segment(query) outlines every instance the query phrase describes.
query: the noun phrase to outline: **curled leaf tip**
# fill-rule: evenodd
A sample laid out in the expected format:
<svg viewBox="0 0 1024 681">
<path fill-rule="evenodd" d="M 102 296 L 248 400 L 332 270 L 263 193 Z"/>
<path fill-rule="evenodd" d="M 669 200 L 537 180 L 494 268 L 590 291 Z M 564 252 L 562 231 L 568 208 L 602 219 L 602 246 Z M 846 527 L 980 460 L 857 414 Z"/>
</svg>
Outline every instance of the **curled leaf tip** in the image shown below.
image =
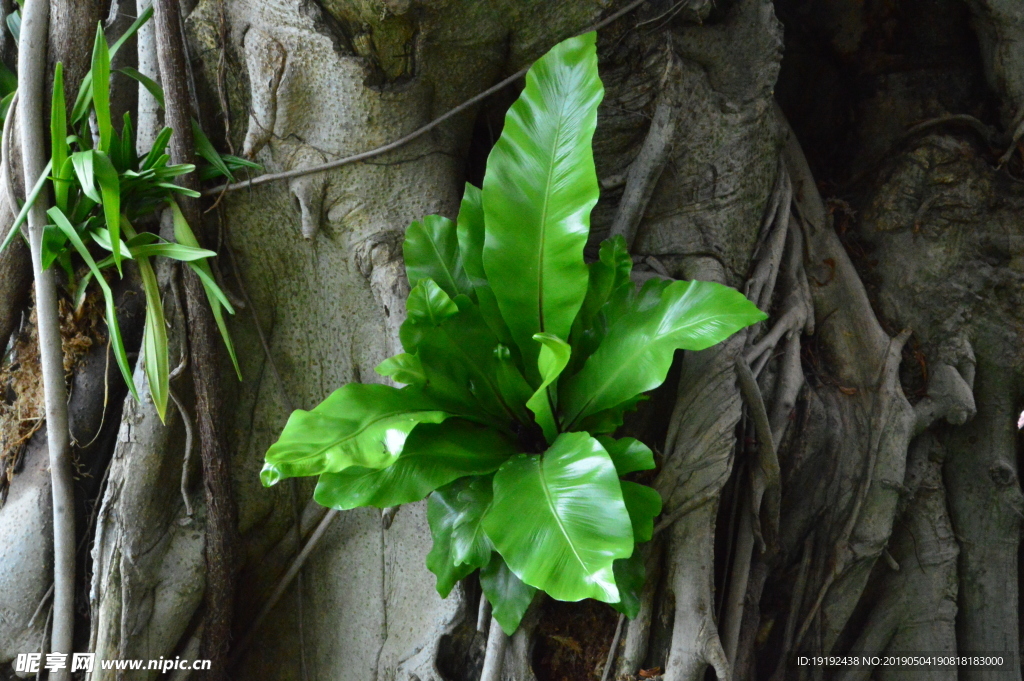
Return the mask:
<svg viewBox="0 0 1024 681">
<path fill-rule="evenodd" d="M 265 463 L 260 474 L 261 483 L 266 487 L 270 487 L 281 481 L 285 477 L 275 465 L 269 463 Z"/>
</svg>

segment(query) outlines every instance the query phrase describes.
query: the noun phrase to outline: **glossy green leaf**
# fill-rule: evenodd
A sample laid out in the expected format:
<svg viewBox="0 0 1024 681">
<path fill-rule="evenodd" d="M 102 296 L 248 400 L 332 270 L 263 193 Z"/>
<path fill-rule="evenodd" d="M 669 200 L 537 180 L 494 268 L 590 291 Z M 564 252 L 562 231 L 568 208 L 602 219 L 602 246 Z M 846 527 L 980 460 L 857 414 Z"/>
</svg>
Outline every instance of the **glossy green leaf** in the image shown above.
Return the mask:
<svg viewBox="0 0 1024 681">
<path fill-rule="evenodd" d="M 485 236 L 485 226 L 481 190 L 470 183 L 466 183 L 464 193 L 457 218 L 457 239 L 463 266 L 471 284 L 475 287 L 487 283 L 482 261 Z"/>
<path fill-rule="evenodd" d="M 456 565 L 467 564 L 477 567 L 485 567 L 491 560 L 494 548 L 483 527 L 482 520 L 493 500 L 493 475 L 481 475 L 461 479 L 441 488 L 451 501 L 450 505 L 456 514 L 452 535 L 452 560 Z"/>
<path fill-rule="evenodd" d="M 611 408 L 597 412 L 582 419 L 575 429 L 588 432 L 594 435 L 611 434 L 623 425 L 626 414 L 636 410 L 639 403 L 648 399 L 648 395 L 640 394 Z"/>
<path fill-rule="evenodd" d="M 522 618 L 531 604 L 537 589 L 522 582 L 509 568 L 500 554 L 494 553 L 492 559 L 480 572 L 480 582 L 483 593 L 492 607 L 492 616 L 506 634 L 510 636 L 516 631 Z"/>
<path fill-rule="evenodd" d="M 621 597 L 619 602 L 611 604 L 613 608 L 625 615 L 630 619 L 635 619 L 639 611 L 641 602 L 640 598 L 646 575 L 643 556 L 638 549 L 629 558 L 616 560 L 613 566 L 615 578 Z"/>
<path fill-rule="evenodd" d="M 479 475 L 493 472 L 516 451 L 513 444 L 490 428 L 458 419 L 450 419 L 442 423 L 424 423 L 415 427 L 405 440 L 401 452 L 392 464 L 382 469 L 353 466 L 340 471 L 321 474 L 313 498 L 323 506 L 343 510 L 364 506 L 386 507 L 415 502 L 425 498 L 435 489 L 467 475 Z"/>
<path fill-rule="evenodd" d="M 438 215 L 427 215 L 420 221 L 413 222 L 407 230 L 403 245 L 403 249 L 406 271 L 410 286 L 415 286 L 421 279 L 431 279 L 451 297 L 473 292 L 463 266 L 455 224 L 450 220 Z"/>
<path fill-rule="evenodd" d="M 116 313 L 116 302 L 110 288 L 85 245 L 74 228 L 60 209 L 55 206 L 49 209 L 47 213 L 56 226 L 63 232 L 85 262 L 101 289 L 105 300 L 105 319 L 107 324 L 111 347 L 117 364 L 130 391 L 135 399 L 140 400 L 132 375 L 132 369 L 128 361 L 123 340 L 117 320 Z"/>
<path fill-rule="evenodd" d="M 376 384 L 348 384 L 336 391 L 311 411 L 297 410 L 292 413 L 279 439 L 267 452 L 261 478 L 264 485 L 269 486 L 285 478 L 341 471 L 351 466 L 380 469 L 390 465 L 397 459 L 410 432 L 420 423 L 439 423 L 447 418 L 448 414 L 440 410 L 419 391 L 411 388 L 402 389 Z"/>
<path fill-rule="evenodd" d="M 498 428 L 507 430 L 517 413 L 513 406 L 506 403 L 497 380 L 498 360 L 494 352 L 499 343 L 484 321 L 477 307 L 463 294 L 454 300 L 459 311 L 436 326 L 424 327 L 417 349 L 427 380 L 424 392 L 449 411 L 491 424 Z"/>
<path fill-rule="evenodd" d="M 468 564 L 455 565 L 452 556 L 452 533 L 459 514 L 457 509 L 449 504 L 456 500 L 438 489 L 429 496 L 427 504 L 427 517 L 433 541 L 432 547 L 426 558 L 426 566 L 437 577 L 436 588 L 443 599 L 447 597 L 457 582 L 478 568 Z"/>
<path fill-rule="evenodd" d="M 623 237 L 617 234 L 616 237 L 603 241 L 600 246 L 598 260 L 588 265 L 588 287 L 584 301 L 573 323 L 570 342 L 573 347 L 573 355 L 566 373 L 568 375 L 576 373 L 586 360 L 599 345 L 606 331 L 607 324 L 604 316 L 599 314 L 612 295 L 628 299 L 632 294 L 633 284 L 630 278 L 632 260 Z"/>
<path fill-rule="evenodd" d="M 108 44 L 102 30 L 102 22 L 97 27 L 92 56 L 91 69 L 93 106 L 96 116 L 96 122 L 99 133 L 99 150 L 105 153 L 109 152 L 113 130 L 110 107 L 110 57 Z"/>
<path fill-rule="evenodd" d="M 589 233 L 590 212 L 599 197 L 591 144 L 603 88 L 598 76 L 594 32 L 559 43 L 528 70 L 524 92 L 508 111 L 502 133 L 488 159 L 482 190 L 486 232 L 482 263 L 499 307 L 523 356 L 524 365 L 532 381 L 539 349 L 532 335 L 545 332 L 567 339 L 573 322 L 586 294 L 588 276 L 582 253 Z"/>
<path fill-rule="evenodd" d="M 415 355 L 407 353 L 401 353 L 385 360 L 374 369 L 379 375 L 388 377 L 400 384 L 421 386 L 427 381 L 419 358 Z"/>
<path fill-rule="evenodd" d="M 542 456 L 518 455 L 503 465 L 494 476 L 494 500 L 484 519 L 484 526 L 488 536 L 514 573 L 526 583 L 543 590 L 556 599 L 570 601 L 592 598 L 612 603 L 619 600 L 612 569 L 613 560 L 629 557 L 634 545 L 632 529 L 613 462 L 599 442 L 585 433 L 562 433 Z"/>
<path fill-rule="evenodd" d="M 534 414 L 537 422 L 541 427 L 548 443 L 552 443 L 557 436 L 558 430 L 555 414 L 557 407 L 557 394 L 554 384 L 568 363 L 571 355 L 571 348 L 566 342 L 552 334 L 538 333 L 532 338 L 542 345 L 538 358 L 538 370 L 542 380 L 541 384 L 527 402 L 527 406 Z"/>
<path fill-rule="evenodd" d="M 503 402 L 522 424 L 529 424 L 533 417 L 526 405 L 534 392 L 517 365 L 508 346 L 498 343 L 493 352 L 497 362 L 494 372 L 497 388 Z"/>
<path fill-rule="evenodd" d="M 662 509 L 662 501 L 659 493 L 654 489 L 648 486 L 628 481 L 621 481 L 622 494 L 631 522 L 635 542 L 640 543 L 648 541 L 652 538 L 654 518 L 660 514 Z"/>
<path fill-rule="evenodd" d="M 243 380 L 233 343 L 224 316 L 224 309 L 233 314 L 233 309 L 214 281 L 209 263 L 204 260 L 188 264 L 199 277 L 203 284 L 212 313 L 239 380 Z M 195 249 L 199 249 L 200 245 L 176 202 L 172 200 L 169 202 L 173 219 L 175 240 L 181 245 Z"/>
<path fill-rule="evenodd" d="M 421 279 L 412 289 L 406 301 L 407 317 L 400 328 L 399 337 L 406 352 L 415 352 L 425 332 L 429 329 L 437 326 L 446 319 L 457 313 L 458 308 L 450 296 L 439 287 L 432 279 Z"/>
<path fill-rule="evenodd" d="M 664 381 L 676 350 L 703 350 L 727 338 L 739 330 L 767 317 L 739 292 L 717 283 L 694 281 L 678 281 L 666 286 L 655 306 L 626 313 L 611 326 L 601 345 L 587 361 L 579 373 L 561 384 L 560 401 L 569 428 L 587 416 L 612 407 L 658 386 Z"/>
<path fill-rule="evenodd" d="M 67 199 L 70 186 L 70 176 L 64 177 L 65 162 L 69 157 L 70 151 L 67 141 L 67 131 L 63 79 L 63 67 L 59 61 L 55 67 L 52 96 L 50 129 L 51 135 L 51 164 L 53 172 L 53 177 L 55 204 L 63 211 L 67 211 Z"/>
<path fill-rule="evenodd" d="M 614 464 L 618 475 L 623 476 L 633 472 L 654 469 L 656 466 L 652 450 L 646 445 L 633 437 L 626 437 L 618 439 L 606 436 L 600 436 L 596 438 L 609 454 Z"/>
<path fill-rule="evenodd" d="M 481 314 L 488 326 L 503 345 L 511 347 L 515 345 L 511 332 L 501 313 L 494 293 L 487 281 L 482 262 L 485 231 L 481 190 L 467 182 L 457 221 L 457 235 L 464 268 L 473 290 L 472 294 L 480 308 Z M 518 347 L 514 353 L 518 356 Z"/>
</svg>

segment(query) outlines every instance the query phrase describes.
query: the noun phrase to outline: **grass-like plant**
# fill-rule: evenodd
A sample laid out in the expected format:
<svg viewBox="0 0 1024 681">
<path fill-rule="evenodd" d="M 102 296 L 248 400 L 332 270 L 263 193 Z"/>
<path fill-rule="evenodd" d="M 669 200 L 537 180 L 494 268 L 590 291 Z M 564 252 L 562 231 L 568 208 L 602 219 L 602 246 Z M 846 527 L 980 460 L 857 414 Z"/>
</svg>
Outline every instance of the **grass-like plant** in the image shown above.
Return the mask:
<svg viewBox="0 0 1024 681">
<path fill-rule="evenodd" d="M 136 262 L 146 300 L 145 332 L 142 348 L 150 393 L 161 419 L 165 416 L 169 393 L 169 365 L 166 321 L 152 257 L 160 256 L 182 261 L 192 268 L 203 283 L 212 311 L 237 372 L 237 361 L 223 313 L 233 313 L 232 306 L 217 284 L 207 259 L 217 254 L 201 247 L 172 197 L 176 194 L 198 197 L 198 193 L 174 184 L 174 179 L 195 170 L 193 164 L 170 165 L 166 149 L 173 131 L 164 127 L 150 151 L 141 158 L 136 151 L 136 138 L 129 114 L 125 113 L 120 133 L 111 119 L 110 92 L 111 60 L 123 44 L 152 16 L 152 9 L 147 9 L 113 45 L 109 45 L 101 26 L 97 29 L 90 69 L 83 80 L 68 121 L 61 63 L 56 63 L 51 106 L 51 158 L 42 177 L 30 193 L 0 251 L 16 237 L 31 205 L 49 182 L 55 204 L 46 212 L 52 222 L 45 227 L 41 252 L 44 269 L 56 263 L 65 271 L 67 288 L 78 306 L 92 281 L 100 287 L 106 303 L 105 319 L 115 360 L 132 394 L 139 399 L 117 319 L 115 299 L 103 272 L 122 271 L 124 259 Z M 232 170 L 258 166 L 242 159 L 218 154 L 195 122 L 192 131 L 198 152 L 210 163 L 203 176 L 223 175 L 233 180 Z M 164 208 L 172 209 L 176 244 L 149 232 L 136 230 L 134 224 Z M 119 71 L 143 84 L 162 105 L 163 94 L 158 84 L 132 68 Z M 5 113 L 15 93 L 11 92 L 0 103 L 0 111 Z M 80 280 L 76 275 L 81 263 L 89 268 Z"/>
<path fill-rule="evenodd" d="M 599 197 L 591 145 L 603 89 L 597 70 L 594 33 L 561 42 L 529 69 L 524 91 L 508 112 L 502 133 L 488 159 L 482 190 L 468 184 L 456 222 L 434 214 L 410 225 L 403 252 L 411 291 L 400 336 L 405 352 L 383 362 L 376 371 L 406 386 L 346 384 L 311 411 L 296 410 L 267 454 L 261 480 L 269 486 L 286 477 L 320 475 L 314 498 L 328 508 L 388 507 L 428 498 L 428 518 L 435 545 L 426 560 L 442 597 L 476 569 L 496 621 L 511 635 L 538 589 L 559 600 L 599 599 L 634 617 L 644 573 L 634 546 L 650 539 L 662 502 L 656 490 L 623 477 L 656 466 L 651 449 L 635 439 L 612 437 L 627 412 L 664 381 L 676 349 L 705 350 L 766 316 L 736 290 L 712 282 L 651 280 L 638 290 L 630 279 L 632 260 L 621 237 L 603 242 L 597 262 L 584 262 L 591 210 Z"/>
</svg>

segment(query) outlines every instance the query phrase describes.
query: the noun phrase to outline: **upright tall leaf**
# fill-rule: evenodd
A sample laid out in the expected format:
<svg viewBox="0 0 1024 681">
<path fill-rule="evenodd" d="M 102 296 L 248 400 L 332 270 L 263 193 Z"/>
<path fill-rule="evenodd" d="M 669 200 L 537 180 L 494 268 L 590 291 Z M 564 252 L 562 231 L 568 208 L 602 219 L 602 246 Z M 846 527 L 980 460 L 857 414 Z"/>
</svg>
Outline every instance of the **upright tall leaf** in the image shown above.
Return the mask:
<svg viewBox="0 0 1024 681">
<path fill-rule="evenodd" d="M 92 91 L 93 105 L 96 115 L 96 121 L 100 136 L 99 149 L 105 153 L 109 152 L 113 129 L 111 119 L 109 78 L 110 80 L 110 57 L 108 45 L 102 30 L 102 23 L 97 28 L 92 57 L 91 73 L 92 77 Z"/>
<path fill-rule="evenodd" d="M 161 421 L 164 421 L 169 393 L 169 374 L 167 328 L 156 273 L 148 257 L 144 256 L 136 256 L 146 301 L 146 313 L 144 329 L 143 350 L 145 361 L 145 368 L 151 395 Z"/>
<path fill-rule="evenodd" d="M 567 339 L 573 322 L 586 294 L 588 277 L 582 254 L 589 233 L 590 213 L 599 195 L 591 144 L 603 88 L 598 76 L 594 32 L 561 42 L 533 65 L 527 75 L 525 89 L 506 116 L 503 132 L 488 159 L 483 186 L 483 202 L 486 230 L 482 262 L 499 307 L 522 354 L 529 378 L 537 379 L 535 368 L 539 347 L 532 339 L 535 333 L 546 332 Z"/>
<path fill-rule="evenodd" d="M 93 73 L 90 69 L 82 80 L 72 113 L 72 123 L 76 124 L 88 114 L 88 108 L 93 96 Z M 113 58 L 126 41 L 136 34 L 140 27 L 153 16 L 153 9 L 150 5 L 142 12 L 121 37 L 117 39 L 109 49 L 109 59 Z"/>
<path fill-rule="evenodd" d="M 467 182 L 457 218 L 457 235 L 462 262 L 481 312 L 487 324 L 502 343 L 508 347 L 515 344 L 508 326 L 501 313 L 493 290 L 487 280 L 482 261 L 485 236 L 485 223 L 481 190 Z"/>
<path fill-rule="evenodd" d="M 63 70 L 62 65 L 59 61 L 55 67 L 51 108 L 51 157 L 54 187 L 55 203 L 62 211 L 67 211 L 67 198 L 70 186 L 70 178 L 63 175 L 65 163 L 70 153 L 67 138 L 66 114 L 63 81 Z"/>
<path fill-rule="evenodd" d="M 410 286 L 415 286 L 421 279 L 430 278 L 451 297 L 473 292 L 463 266 L 455 225 L 451 220 L 438 215 L 427 215 L 422 220 L 413 222 L 407 230 L 403 244 L 403 252 L 406 270 Z"/>
<path fill-rule="evenodd" d="M 99 187 L 103 210 L 112 246 L 112 252 L 113 260 L 119 271 L 121 267 L 120 235 L 121 205 L 120 179 L 116 169 L 108 156 L 101 151 L 95 150 L 92 154 L 93 168 L 95 175 L 95 179 Z"/>
<path fill-rule="evenodd" d="M 464 193 L 457 218 L 457 239 L 465 271 L 469 278 L 472 285 L 477 286 L 486 282 L 486 275 L 484 271 L 482 259 L 485 236 L 485 222 L 483 210 L 481 190 L 470 183 L 466 183 Z"/>
<path fill-rule="evenodd" d="M 587 361 L 579 373 L 560 385 L 560 400 L 568 429 L 586 416 L 611 408 L 659 385 L 665 380 L 675 349 L 703 350 L 727 338 L 739 330 L 765 318 L 765 314 L 738 291 L 716 283 L 696 281 L 676 281 L 664 288 L 657 305 L 623 314 L 610 328 L 601 345 Z"/>
<path fill-rule="evenodd" d="M 543 456 L 517 455 L 503 465 L 494 476 L 494 500 L 484 519 L 484 530 L 513 572 L 527 584 L 542 589 L 558 600 L 575 601 L 590 597 L 610 603 L 620 600 L 613 574 L 613 561 L 630 556 L 634 546 L 632 527 L 613 462 L 600 444 L 586 433 L 562 433 Z"/>
<path fill-rule="evenodd" d="M 553 385 L 569 362 L 571 351 L 570 345 L 553 334 L 539 333 L 534 335 L 534 340 L 542 345 L 538 359 L 538 368 L 542 382 L 533 395 L 527 400 L 527 405 L 534 414 L 537 422 L 541 427 L 549 444 L 557 438 L 558 430 L 555 413 L 557 405 L 557 395 Z"/>
</svg>

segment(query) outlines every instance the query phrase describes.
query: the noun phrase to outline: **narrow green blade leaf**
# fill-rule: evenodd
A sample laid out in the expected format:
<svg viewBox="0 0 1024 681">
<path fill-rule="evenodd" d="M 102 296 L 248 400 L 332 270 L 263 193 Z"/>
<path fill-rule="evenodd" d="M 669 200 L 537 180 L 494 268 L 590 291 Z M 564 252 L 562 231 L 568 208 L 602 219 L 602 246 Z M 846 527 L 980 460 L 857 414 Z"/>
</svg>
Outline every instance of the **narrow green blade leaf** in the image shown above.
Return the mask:
<svg viewBox="0 0 1024 681">
<path fill-rule="evenodd" d="M 131 67 L 117 68 L 117 72 L 125 75 L 135 80 L 146 88 L 163 109 L 164 106 L 164 94 L 160 85 L 146 75 Z"/>
<path fill-rule="evenodd" d="M 425 498 L 434 490 L 464 476 L 491 473 L 516 452 L 515 446 L 492 429 L 459 419 L 450 419 L 438 424 L 423 423 L 415 427 L 406 439 L 400 454 L 390 466 L 381 469 L 353 466 L 338 472 L 322 473 L 313 497 L 322 506 L 343 510 L 364 506 L 386 507 L 415 502 Z"/>
<path fill-rule="evenodd" d="M 91 70 L 83 78 L 73 109 L 71 120 L 75 125 L 88 114 L 88 107 L 92 100 L 93 95 L 92 84 L 93 74 Z M 111 45 L 109 51 L 109 59 L 113 58 L 126 41 L 136 34 L 140 27 L 153 16 L 153 10 L 151 5 L 145 9 L 118 40 Z"/>
<path fill-rule="evenodd" d="M 192 118 L 191 125 L 196 152 L 209 163 L 232 182 L 234 181 L 234 177 L 230 170 L 205 134 L 196 120 Z"/>
<path fill-rule="evenodd" d="M 100 23 L 97 28 L 92 57 L 91 71 L 92 77 L 92 91 L 93 105 L 96 115 L 96 121 L 100 136 L 99 150 L 105 153 L 109 153 L 113 128 L 111 120 L 110 105 L 110 57 L 108 45 Z"/>
<path fill-rule="evenodd" d="M 557 407 L 557 394 L 555 388 L 555 382 L 569 362 L 571 351 L 570 345 L 553 334 L 539 333 L 533 336 L 534 340 L 542 344 L 538 358 L 538 367 L 542 382 L 536 391 L 527 402 L 527 406 L 534 414 L 537 422 L 541 427 L 549 444 L 554 442 L 558 432 L 555 414 Z"/>
<path fill-rule="evenodd" d="M 383 361 L 375 369 L 376 373 L 382 376 L 388 377 L 400 384 L 413 385 L 422 387 L 425 383 L 426 379 L 420 359 L 415 355 L 407 353 L 401 353 Z"/>
<path fill-rule="evenodd" d="M 621 481 L 623 499 L 630 517 L 635 542 L 640 543 L 648 541 L 652 538 L 654 518 L 661 513 L 662 505 L 662 499 L 657 491 L 648 486 L 628 481 Z"/>
<path fill-rule="evenodd" d="M 136 400 L 140 400 L 132 375 L 132 370 L 128 360 L 116 315 L 116 304 L 111 289 L 104 279 L 98 267 L 79 235 L 63 213 L 58 207 L 54 206 L 49 209 L 47 213 L 56 226 L 64 233 L 86 263 L 101 289 L 103 293 L 106 305 L 106 320 L 110 337 L 110 343 L 118 366 L 131 393 Z"/>
<path fill-rule="evenodd" d="M 587 291 L 587 269 L 582 256 L 589 231 L 590 212 L 599 197 L 591 144 L 603 88 L 598 76 L 594 32 L 559 43 L 529 69 L 523 93 L 508 111 L 502 135 L 490 154 L 483 183 L 483 205 L 486 224 L 483 265 L 499 307 L 520 350 L 531 382 L 539 348 L 532 338 L 534 333 L 547 332 L 566 339 Z"/>
<path fill-rule="evenodd" d="M 242 376 L 234 347 L 223 313 L 225 309 L 233 315 L 234 311 L 212 276 L 212 271 L 208 262 L 203 260 L 189 263 L 189 267 L 193 269 L 203 284 L 207 299 L 219 331 L 234 367 L 237 377 L 241 382 Z M 176 202 L 172 200 L 168 202 L 172 212 L 175 238 L 181 245 L 198 250 L 200 245 Z"/>
<path fill-rule="evenodd" d="M 419 391 L 411 388 L 402 389 L 376 384 L 349 384 L 336 391 L 311 411 L 297 410 L 292 413 L 279 439 L 267 452 L 261 478 L 264 485 L 269 486 L 287 477 L 318 475 L 325 472 L 339 472 L 351 466 L 381 469 L 395 462 L 410 432 L 419 423 L 440 423 L 450 415 L 440 410 Z"/>
<path fill-rule="evenodd" d="M 507 635 L 513 635 L 533 599 L 537 589 L 522 582 L 508 567 L 506 563 L 498 553 L 494 553 L 491 562 L 480 571 L 480 582 L 483 593 L 492 607 L 492 615 Z"/>
<path fill-rule="evenodd" d="M 73 153 L 71 157 L 74 170 L 83 193 L 97 204 L 101 203 L 102 199 L 99 193 L 96 189 L 96 185 L 94 167 L 94 150 L 88 150 Z"/>
<path fill-rule="evenodd" d="M 29 194 L 25 203 L 22 207 L 3 242 L 0 246 L 0 253 L 2 253 L 17 236 L 21 234 L 20 228 L 25 222 L 27 218 L 29 210 L 41 192 L 48 178 L 51 169 L 52 161 L 49 161 Z"/>
<path fill-rule="evenodd" d="M 450 506 L 448 496 L 434 492 L 427 500 L 427 517 L 434 545 L 426 558 L 426 566 L 437 577 L 436 586 L 437 591 L 443 599 L 448 596 L 457 582 L 478 568 L 467 564 L 456 565 L 453 561 L 451 552 L 452 544 L 451 538 L 455 523 L 459 516 L 458 512 Z"/>
<path fill-rule="evenodd" d="M 216 252 L 205 249 L 191 247 L 170 243 L 156 243 L 137 246 L 131 249 L 131 254 L 135 257 L 142 257 L 161 256 L 184 262 L 193 262 L 216 256 Z"/>
<path fill-rule="evenodd" d="M 121 202 L 120 179 L 116 169 L 108 156 L 101 151 L 93 151 L 92 159 L 96 182 L 99 186 L 103 211 L 112 246 L 112 255 L 119 272 L 121 268 L 120 232 L 121 212 Z"/>
<path fill-rule="evenodd" d="M 598 436 L 597 439 L 607 451 L 615 466 L 618 475 L 623 476 L 633 472 L 654 469 L 656 466 L 652 450 L 647 446 L 635 438 L 627 437 L 617 439 L 607 436 Z"/>
<path fill-rule="evenodd" d="M 602 344 L 587 361 L 579 373 L 561 384 L 560 403 L 565 415 L 566 428 L 570 429 L 584 417 L 612 407 L 658 386 L 664 381 L 676 350 L 702 350 L 724 340 L 739 330 L 767 317 L 738 291 L 716 283 L 695 281 L 678 281 L 666 286 L 656 306 L 626 313 L 611 326 Z"/>
<path fill-rule="evenodd" d="M 169 370 L 167 328 L 156 274 L 148 258 L 136 252 L 135 257 L 139 270 L 146 299 L 146 312 L 143 341 L 143 352 L 145 360 L 145 369 L 152 398 L 158 414 L 163 423 L 165 419 L 169 392 Z"/>
<path fill-rule="evenodd" d="M 630 556 L 634 547 L 632 528 L 614 465 L 600 443 L 586 433 L 562 433 L 543 456 L 517 455 L 503 465 L 494 477 L 494 500 L 484 519 L 484 526 L 488 536 L 514 573 L 527 584 L 543 590 L 558 600 L 573 601 L 592 598 L 611 603 L 619 601 L 612 568 L 614 560 Z"/>
<path fill-rule="evenodd" d="M 67 198 L 70 187 L 69 178 L 64 177 L 65 162 L 70 152 L 67 140 L 67 133 L 62 64 L 58 62 L 55 67 L 52 101 L 51 106 L 51 158 L 53 173 L 55 204 L 63 211 L 67 211 Z"/>
<path fill-rule="evenodd" d="M 451 297 L 473 292 L 463 266 L 455 225 L 451 220 L 438 215 L 427 215 L 420 221 L 413 222 L 407 230 L 403 244 L 403 252 L 409 285 L 414 287 L 421 279 L 431 279 Z"/>
<path fill-rule="evenodd" d="M 140 165 L 140 169 L 145 170 L 150 169 L 165 164 L 169 157 L 165 153 L 165 151 L 173 131 L 168 127 L 164 127 L 158 134 L 152 147 Z M 164 159 L 162 163 L 160 159 Z"/>
</svg>

